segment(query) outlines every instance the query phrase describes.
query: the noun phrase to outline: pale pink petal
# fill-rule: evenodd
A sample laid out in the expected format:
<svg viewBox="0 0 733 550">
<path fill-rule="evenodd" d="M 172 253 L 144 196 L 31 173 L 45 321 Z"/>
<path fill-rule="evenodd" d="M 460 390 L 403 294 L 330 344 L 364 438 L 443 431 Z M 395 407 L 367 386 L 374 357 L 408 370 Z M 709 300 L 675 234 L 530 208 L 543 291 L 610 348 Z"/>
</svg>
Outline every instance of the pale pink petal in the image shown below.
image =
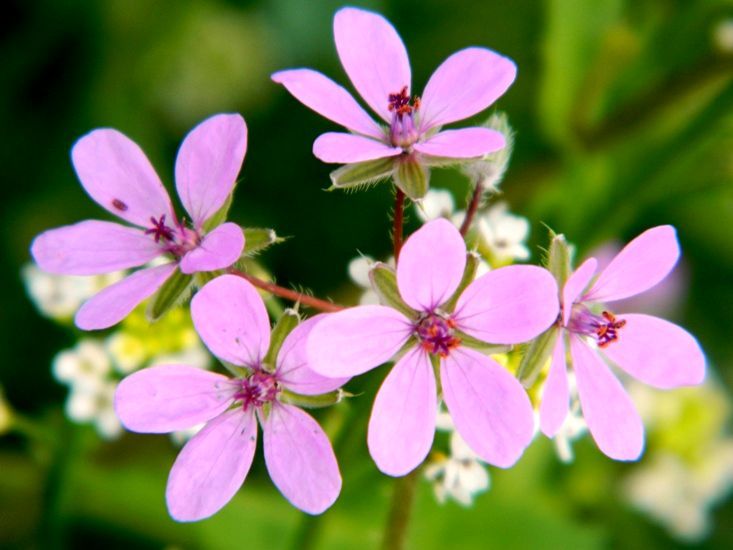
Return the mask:
<svg viewBox="0 0 733 550">
<path fill-rule="evenodd" d="M 245 412 L 239 407 L 219 416 L 210 422 L 185 445 L 179 454 L 169 474 L 166 492 L 166 500 L 169 512 L 173 519 L 183 522 L 196 521 L 210 517 L 228 503 L 242 485 L 251 467 L 256 446 L 257 432 L 257 424 L 252 410 Z"/>
<path fill-rule="evenodd" d="M 132 223 L 145 227 L 150 226 L 150 217 L 159 218 L 165 214 L 169 223 L 175 219 L 169 197 L 154 169 L 140 147 L 123 134 L 113 129 L 97 129 L 78 139 L 72 150 L 72 160 L 77 174 L 87 193 L 99 204 L 110 212 Z"/>
<path fill-rule="evenodd" d="M 296 507 L 309 514 L 321 514 L 333 504 L 340 493 L 342 482 L 336 458 L 329 440 L 319 424 L 308 414 L 296 407 L 275 402 L 268 416 L 263 422 L 264 453 L 267 469 L 273 482 L 287 500 Z"/>
<path fill-rule="evenodd" d="M 364 305 L 350 308 L 336 313 L 330 314 L 312 329 L 306 345 L 306 349 L 310 367 L 318 373 L 330 377 L 349 377 L 363 373 L 388 361 L 407 341 L 413 330 L 412 322 L 393 308 L 379 305 Z"/>
<path fill-rule="evenodd" d="M 120 281 L 107 287 L 84 303 L 75 316 L 75 325 L 83 330 L 95 330 L 109 328 L 122 320 L 138 305 L 144 300 L 152 295 L 173 273 L 178 265 L 174 263 L 169 263 L 160 266 L 139 270 Z"/>
<path fill-rule="evenodd" d="M 455 52 L 443 62 L 433 74 L 425 87 L 421 103 L 421 130 L 425 131 L 436 126 L 440 126 L 469 117 L 487 108 L 501 96 L 513 82 L 516 76 L 516 66 L 513 61 L 485 48 L 471 47 Z"/>
<path fill-rule="evenodd" d="M 312 330 L 318 322 L 327 318 L 327 314 L 321 314 L 301 322 L 286 338 L 278 354 L 277 361 L 277 378 L 283 386 L 297 393 L 304 395 L 316 395 L 326 393 L 338 389 L 350 379 L 348 377 L 334 378 L 326 377 L 316 372 L 309 366 L 306 351 L 308 338 Z"/>
<path fill-rule="evenodd" d="M 563 322 L 563 326 L 566 326 L 570 318 L 572 311 L 572 305 L 576 302 L 595 274 L 597 267 L 597 262 L 595 258 L 589 258 L 577 269 L 569 276 L 563 289 L 562 300 Z"/>
<path fill-rule="evenodd" d="M 233 397 L 239 387 L 237 383 L 224 376 L 198 368 L 182 365 L 166 365 L 147 368 L 129 375 L 119 383 L 115 392 L 114 404 L 115 412 L 122 423 L 128 430 L 146 433 L 165 433 L 189 428 L 212 419 L 226 410 L 233 401 Z"/>
<path fill-rule="evenodd" d="M 554 437 L 562 425 L 569 411 L 569 393 L 566 364 L 564 338 L 562 332 L 559 332 L 553 351 L 550 369 L 544 385 L 540 407 L 540 428 L 547 437 Z"/>
<path fill-rule="evenodd" d="M 437 400 L 435 376 L 428 354 L 420 348 L 414 348 L 396 363 L 382 384 L 374 402 L 368 429 L 368 445 L 369 451 L 377 466 L 383 473 L 393 476 L 401 476 L 407 474 L 421 464 L 430 451 L 434 437 L 437 409 Z"/>
<path fill-rule="evenodd" d="M 506 370 L 492 359 L 472 349 L 460 348 L 443 360 L 440 371 L 444 399 L 458 432 L 474 452 L 483 460 L 493 465 L 504 468 L 512 466 L 519 458 L 532 439 L 534 428 L 533 409 L 525 391 L 517 380 Z"/>
<path fill-rule="evenodd" d="M 636 295 L 654 286 L 667 276 L 674 267 L 679 257 L 680 251 L 674 227 L 668 225 L 653 228 L 646 231 L 627 244 L 602 272 L 587 295 L 583 297 L 583 301 L 609 302 Z"/>
<path fill-rule="evenodd" d="M 285 86 L 288 91 L 303 104 L 321 115 L 357 133 L 373 137 L 378 140 L 384 138 L 385 133 L 354 99 L 348 91 L 321 73 L 308 69 L 294 69 L 276 72 L 272 76 L 272 80 Z"/>
<path fill-rule="evenodd" d="M 636 460 L 641 454 L 644 444 L 644 429 L 640 418 L 632 402 L 620 382 L 611 372 L 595 351 L 591 349 L 577 337 L 572 336 L 570 343 L 574 369 L 582 412 L 591 434 L 602 452 L 614 460 Z"/>
<path fill-rule="evenodd" d="M 179 150 L 175 167 L 176 188 L 181 201 L 198 230 L 203 223 L 220 209 L 232 191 L 243 162 L 247 146 L 247 129 L 244 119 L 238 114 L 218 114 L 207 119 L 191 130 L 184 140 Z"/>
<path fill-rule="evenodd" d="M 689 333 L 677 325 L 656 317 L 640 314 L 622 314 L 618 319 L 626 322 L 625 326 L 618 331 L 619 338 L 602 349 L 602 353 L 632 376 L 645 383 L 658 388 L 666 389 L 701 384 L 705 376 L 705 357 L 696 339 Z"/>
<path fill-rule="evenodd" d="M 422 311 L 431 311 L 448 300 L 456 290 L 462 278 L 466 262 L 466 247 L 463 238 L 453 224 L 446 219 L 440 218 L 425 224 L 409 237 L 402 248 L 397 266 L 397 282 L 401 296 L 412 308 Z"/>
<path fill-rule="evenodd" d="M 361 162 L 383 158 L 396 156 L 402 153 L 402 148 L 393 147 L 369 137 L 345 133 L 330 132 L 320 135 L 313 144 L 313 154 L 320 160 L 327 163 L 339 163 L 344 164 Z"/>
<path fill-rule="evenodd" d="M 120 225 L 112 222 L 89 220 L 43 232 L 34 239 L 31 250 L 34 259 L 41 269 L 50 273 L 70 275 L 95 275 L 140 266 L 162 254 L 160 246 L 149 236 L 139 229 Z"/>
<path fill-rule="evenodd" d="M 190 274 L 198 272 L 212 271 L 226 268 L 232 265 L 240 258 L 245 245 L 245 239 L 241 227 L 234 223 L 230 222 L 218 226 L 212 231 L 204 236 L 199 246 L 188 252 L 180 261 L 180 268 L 183 273 Z"/>
<path fill-rule="evenodd" d="M 440 132 L 424 142 L 415 144 L 414 149 L 426 155 L 444 158 L 470 158 L 481 157 L 489 153 L 500 150 L 506 145 L 506 141 L 502 133 L 486 128 L 473 127 L 455 130 L 448 130 Z"/>
<path fill-rule="evenodd" d="M 270 343 L 270 322 L 264 303 L 258 292 L 249 282 L 235 275 L 223 275 L 207 283 L 191 300 L 191 315 L 196 330 L 206 346 L 216 357 L 233 364 L 241 366 L 258 367 L 266 354 Z"/>
<path fill-rule="evenodd" d="M 557 285 L 551 274 L 545 269 L 534 266 L 506 266 L 479 277 L 469 285 L 458 300 L 454 316 L 459 328 L 470 335 L 490 343 L 515 344 L 530 340 L 544 331 L 557 320 L 559 310 Z"/>
<path fill-rule="evenodd" d="M 348 7 L 339 10 L 334 17 L 334 36 L 339 57 L 344 68 L 354 86 L 369 106 L 387 122 L 391 121 L 392 115 L 388 109 L 390 94 L 398 94 L 406 87 L 409 94 L 411 83 L 411 71 L 408 56 L 402 40 L 392 25 L 382 16 L 372 12 Z"/>
</svg>

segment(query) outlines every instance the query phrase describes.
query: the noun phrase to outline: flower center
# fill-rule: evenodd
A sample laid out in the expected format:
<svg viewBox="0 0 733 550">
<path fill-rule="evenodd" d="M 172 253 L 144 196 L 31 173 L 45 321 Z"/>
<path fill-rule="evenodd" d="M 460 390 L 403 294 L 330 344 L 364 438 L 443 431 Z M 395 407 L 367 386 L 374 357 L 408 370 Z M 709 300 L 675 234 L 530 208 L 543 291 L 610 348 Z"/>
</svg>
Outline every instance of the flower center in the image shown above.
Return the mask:
<svg viewBox="0 0 733 550">
<path fill-rule="evenodd" d="M 261 371 L 256 371 L 248 378 L 241 380 L 241 388 L 235 395 L 235 400 L 240 400 L 245 411 L 251 406 L 256 407 L 260 407 L 266 403 L 274 401 L 279 391 L 279 387 L 275 375 Z"/>
<path fill-rule="evenodd" d="M 626 325 L 626 321 L 622 319 L 617 319 L 615 315 L 608 311 L 603 311 L 600 315 L 594 314 L 586 307 L 582 305 L 575 305 L 572 311 L 570 320 L 568 324 L 568 329 L 573 332 L 586 335 L 595 338 L 599 347 L 605 347 L 619 339 L 619 331 Z"/>
<path fill-rule="evenodd" d="M 416 142 L 419 136 L 415 123 L 415 116 L 420 106 L 420 98 L 416 96 L 411 100 L 407 92 L 408 88 L 405 85 L 399 93 L 388 94 L 388 110 L 393 113 L 392 120 L 390 127 L 390 140 L 393 146 L 407 149 Z"/>
<path fill-rule="evenodd" d="M 179 258 L 200 244 L 200 237 L 197 232 L 185 226 L 185 218 L 181 222 L 175 221 L 173 227 L 166 224 L 166 215 L 162 214 L 159 219 L 152 217 L 150 219 L 151 227 L 145 231 L 145 234 L 152 235 L 156 243 L 160 244 L 165 251 L 170 253 Z"/>
<path fill-rule="evenodd" d="M 422 348 L 429 353 L 436 354 L 443 358 L 448 356 L 451 350 L 457 348 L 462 340 L 454 335 L 456 324 L 454 320 L 435 313 L 430 313 L 423 317 L 415 326 L 415 332 L 421 342 Z"/>
</svg>

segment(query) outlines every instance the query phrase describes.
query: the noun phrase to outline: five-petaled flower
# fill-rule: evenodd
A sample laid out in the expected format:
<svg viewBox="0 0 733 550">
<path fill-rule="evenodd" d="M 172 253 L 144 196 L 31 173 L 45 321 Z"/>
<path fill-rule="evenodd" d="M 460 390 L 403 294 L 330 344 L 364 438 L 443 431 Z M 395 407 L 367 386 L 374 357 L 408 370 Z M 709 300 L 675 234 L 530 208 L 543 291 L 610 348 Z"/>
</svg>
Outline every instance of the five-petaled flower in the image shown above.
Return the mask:
<svg viewBox="0 0 733 550">
<path fill-rule="evenodd" d="M 482 127 L 439 131 L 443 125 L 465 119 L 484 110 L 500 97 L 515 80 L 516 68 L 512 61 L 485 48 L 471 47 L 458 51 L 446 59 L 429 79 L 421 98 L 411 97 L 411 70 L 405 46 L 393 26 L 379 14 L 354 8 L 343 8 L 336 13 L 334 20 L 334 37 L 340 60 L 353 85 L 368 105 L 386 124 L 378 124 L 362 109 L 349 92 L 319 72 L 304 68 L 280 71 L 272 75 L 274 81 L 282 84 L 303 104 L 327 118 L 346 127 L 351 133 L 330 132 L 320 136 L 313 145 L 314 156 L 327 163 L 352 164 L 386 159 L 390 162 L 377 163 L 373 173 L 367 169 L 362 171 L 378 176 L 394 175 L 396 182 L 411 199 L 421 199 L 427 189 L 427 166 L 477 158 L 505 147 L 505 138 L 500 132 Z M 417 171 L 424 172 L 423 184 L 415 186 L 404 180 Z"/>
<path fill-rule="evenodd" d="M 171 516 L 178 521 L 195 521 L 211 516 L 224 506 L 243 484 L 253 460 L 259 419 L 264 435 L 264 454 L 268 471 L 275 485 L 293 505 L 308 513 L 319 514 L 331 506 L 340 492 L 341 479 L 337 463 L 328 438 L 315 420 L 299 408 L 281 401 L 283 389 L 306 395 L 322 394 L 340 387 L 346 379 L 331 379 L 318 375 L 309 368 L 305 355 L 305 341 L 319 319 L 313 318 L 299 324 L 284 340 L 274 365 L 263 364 L 270 344 L 270 324 L 262 298 L 251 284 L 233 275 L 224 275 L 205 285 L 192 299 L 191 312 L 196 329 L 211 352 L 222 360 L 242 368 L 242 378 L 232 378 L 184 365 L 157 366 L 136 372 L 121 382 L 115 395 L 115 409 L 124 426 L 134 432 L 163 433 L 186 429 L 203 422 L 208 422 L 182 449 L 170 471 L 165 499 Z"/>
<path fill-rule="evenodd" d="M 394 476 L 406 474 L 422 462 L 430 450 L 434 436 L 438 398 L 432 360 L 438 361 L 443 398 L 461 436 L 482 460 L 501 467 L 509 467 L 516 461 L 533 437 L 533 412 L 527 395 L 517 380 L 493 359 L 465 345 L 468 338 L 499 344 L 513 344 L 529 340 L 549 327 L 558 316 L 557 285 L 548 271 L 535 266 L 510 266 L 486 273 L 468 285 L 458 298 L 454 311 L 444 307 L 460 285 L 466 264 L 466 246 L 457 229 L 447 220 L 439 219 L 427 223 L 405 242 L 396 270 L 397 285 L 402 299 L 414 312 L 409 316 L 391 307 L 376 305 L 359 306 L 329 315 L 314 328 L 308 339 L 307 352 L 311 368 L 326 376 L 355 376 L 388 361 L 404 347 L 404 352 L 382 384 L 374 403 L 368 430 L 368 444 L 370 452 L 380 470 Z"/>
<path fill-rule="evenodd" d="M 658 388 L 667 389 L 702 383 L 705 372 L 705 358 L 695 338 L 677 325 L 656 317 L 633 313 L 616 315 L 602 305 L 637 295 L 653 287 L 668 275 L 678 260 L 679 248 L 674 227 L 660 226 L 646 231 L 629 243 L 600 274 L 588 291 L 584 291 L 596 273 L 597 263 L 594 258 L 587 259 L 568 279 L 562 292 L 562 314 L 558 321 L 562 328 L 554 345 L 551 364 L 540 407 L 540 426 L 544 434 L 551 437 L 557 433 L 568 413 L 569 396 L 566 369 L 565 334 L 569 338 L 570 350 L 581 407 L 590 432 L 603 454 L 618 460 L 636 460 L 640 455 L 644 446 L 643 424 L 634 406 L 619 380 L 612 374 L 605 362 L 606 358 L 640 381 Z"/>
<path fill-rule="evenodd" d="M 68 275 L 94 275 L 141 266 L 159 257 L 169 260 L 162 265 L 139 270 L 95 295 L 80 308 L 75 319 L 77 326 L 86 330 L 107 328 L 119 322 L 142 301 L 153 294 L 178 268 L 185 274 L 222 269 L 231 266 L 240 256 L 244 247 L 244 236 L 240 227 L 233 223 L 226 223 L 210 228 L 205 225 L 222 207 L 232 191 L 246 152 L 247 129 L 243 118 L 237 114 L 219 114 L 204 121 L 189 133 L 180 147 L 175 168 L 176 189 L 183 205 L 191 218 L 190 225 L 176 217 L 168 194 L 146 156 L 134 142 L 115 129 L 97 129 L 78 140 L 72 150 L 73 164 L 85 191 L 101 206 L 126 221 L 138 226 L 134 228 L 107 221 L 90 220 L 44 232 L 34 239 L 31 251 L 36 263 L 46 272 Z"/>
</svg>

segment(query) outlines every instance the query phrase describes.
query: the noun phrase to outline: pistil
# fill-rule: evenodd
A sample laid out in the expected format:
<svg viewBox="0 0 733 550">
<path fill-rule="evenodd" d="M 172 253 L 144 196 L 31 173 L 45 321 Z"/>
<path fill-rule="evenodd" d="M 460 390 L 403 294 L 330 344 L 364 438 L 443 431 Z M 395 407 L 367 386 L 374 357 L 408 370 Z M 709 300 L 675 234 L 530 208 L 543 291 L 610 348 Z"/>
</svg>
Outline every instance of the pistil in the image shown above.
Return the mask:
<svg viewBox="0 0 733 550">
<path fill-rule="evenodd" d="M 276 379 L 274 375 L 258 370 L 253 373 L 250 377 L 241 380 L 241 388 L 235 395 L 235 400 L 240 401 L 245 411 L 250 407 L 260 407 L 267 403 L 274 401 L 279 391 L 279 387 Z"/>
<path fill-rule="evenodd" d="M 456 325 L 454 320 L 435 313 L 431 313 L 422 318 L 417 324 L 415 330 L 416 334 L 421 341 L 422 348 L 429 353 L 436 354 L 443 358 L 447 357 L 451 351 L 460 345 L 461 340 L 454 335 Z"/>
</svg>

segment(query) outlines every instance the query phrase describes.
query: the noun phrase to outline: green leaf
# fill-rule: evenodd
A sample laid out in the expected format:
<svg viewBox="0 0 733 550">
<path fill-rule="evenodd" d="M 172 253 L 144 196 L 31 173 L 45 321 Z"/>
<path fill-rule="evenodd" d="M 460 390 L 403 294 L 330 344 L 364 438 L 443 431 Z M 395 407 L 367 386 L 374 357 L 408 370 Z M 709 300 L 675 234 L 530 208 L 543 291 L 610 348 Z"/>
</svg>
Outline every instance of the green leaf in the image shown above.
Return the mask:
<svg viewBox="0 0 733 550">
<path fill-rule="evenodd" d="M 441 309 L 447 312 L 451 312 L 454 310 L 458 300 L 465 289 L 474 279 L 481 260 L 480 255 L 472 251 L 467 252 L 466 264 L 462 278 L 456 290 L 450 299 Z"/>
<path fill-rule="evenodd" d="M 334 405 L 342 401 L 344 397 L 351 397 L 351 394 L 341 389 L 318 395 L 302 395 L 283 388 L 280 398 L 285 402 L 304 408 L 322 408 Z"/>
<path fill-rule="evenodd" d="M 383 304 L 388 305 L 396 309 L 411 319 L 417 319 L 418 313 L 405 303 L 398 290 L 395 272 L 390 266 L 381 262 L 376 262 L 369 272 L 369 277 L 373 287 Z"/>
<path fill-rule="evenodd" d="M 561 292 L 571 272 L 570 253 L 567 242 L 563 234 L 555 234 L 551 232 L 551 239 L 547 259 L 547 268 L 553 275 Z"/>
<path fill-rule="evenodd" d="M 540 372 L 547 362 L 553 350 L 557 337 L 561 335 L 558 327 L 554 326 L 536 338 L 528 345 L 519 365 L 517 373 L 518 378 L 525 388 L 531 388 Z"/>
<path fill-rule="evenodd" d="M 236 184 L 220 209 L 205 222 L 202 227 L 205 233 L 207 233 L 220 225 L 226 221 L 233 199 L 234 189 L 236 188 Z"/>
<path fill-rule="evenodd" d="M 300 321 L 300 317 L 296 309 L 288 308 L 281 315 L 272 331 L 269 349 L 264 359 L 264 363 L 268 368 L 275 369 L 277 356 L 285 339 L 292 330 L 297 326 Z"/>
<path fill-rule="evenodd" d="M 334 171 L 330 175 L 332 182 L 332 187 L 329 189 L 345 189 L 371 185 L 381 180 L 389 178 L 392 174 L 394 169 L 394 159 L 390 157 L 363 162 L 345 165 Z"/>
<path fill-rule="evenodd" d="M 152 322 L 154 322 L 161 318 L 168 310 L 181 304 L 189 297 L 192 289 L 193 275 L 183 273 L 177 268 L 172 276 L 165 282 L 149 301 L 147 306 L 146 313 L 147 318 Z"/>
<path fill-rule="evenodd" d="M 284 241 L 285 239 L 277 236 L 275 230 L 266 228 L 244 228 L 245 243 L 244 255 L 253 255 L 263 251 L 270 246 Z"/>
<path fill-rule="evenodd" d="M 394 174 L 394 179 L 395 183 L 405 194 L 409 198 L 414 201 L 422 199 L 427 192 L 429 183 L 429 172 L 426 166 L 421 163 L 413 154 L 408 156 L 402 156 L 397 158 L 397 168 Z"/>
</svg>

